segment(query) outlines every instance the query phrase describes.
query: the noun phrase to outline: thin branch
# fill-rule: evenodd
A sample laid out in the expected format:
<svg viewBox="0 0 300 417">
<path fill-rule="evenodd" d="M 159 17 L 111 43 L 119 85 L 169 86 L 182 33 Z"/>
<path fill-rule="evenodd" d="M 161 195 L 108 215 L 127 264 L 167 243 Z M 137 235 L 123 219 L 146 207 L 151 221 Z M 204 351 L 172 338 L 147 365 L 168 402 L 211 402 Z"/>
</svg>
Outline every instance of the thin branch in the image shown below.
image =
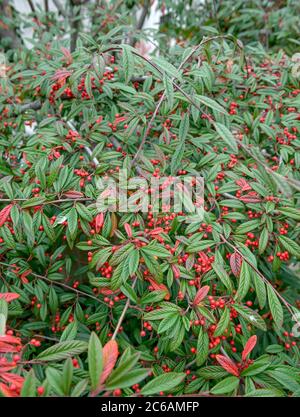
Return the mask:
<svg viewBox="0 0 300 417">
<path fill-rule="evenodd" d="M 49 4 L 48 0 L 44 0 L 44 8 L 46 13 L 50 12 L 49 11 Z"/>
<path fill-rule="evenodd" d="M 151 7 L 150 1 L 149 0 L 145 0 L 144 3 L 140 16 L 135 29 L 136 31 L 140 31 L 143 27 L 148 13 L 149 11 L 149 6 Z M 136 41 L 136 35 L 133 35 L 129 41 L 129 45 L 134 46 L 134 45 Z"/>
<path fill-rule="evenodd" d="M 54 285 L 60 286 L 69 290 L 70 291 L 75 292 L 78 296 L 81 295 L 87 297 L 96 301 L 101 304 L 106 305 L 107 305 L 105 302 L 94 296 L 77 289 L 70 286 L 64 283 L 55 280 L 51 280 L 51 279 L 45 276 L 31 272 L 30 275 L 31 275 L 36 278 L 41 279 Z M 2 262 L 0 262 L 0 266 L 1 265 L 8 267 L 12 267 L 12 265 Z"/>
<path fill-rule="evenodd" d="M 236 246 L 232 244 L 221 234 L 220 236 L 222 240 L 238 253 L 243 259 L 260 277 L 264 282 L 265 284 L 270 285 L 271 285 L 268 279 L 264 277 L 264 276 L 250 260 L 241 252 L 239 250 Z M 281 300 L 291 315 L 294 316 L 294 313 L 292 309 L 294 307 L 286 301 L 276 289 L 272 287 L 277 295 Z"/>
<path fill-rule="evenodd" d="M 80 23 L 81 3 L 76 2 L 75 0 L 71 0 L 71 5 L 72 7 L 70 17 L 71 36 L 70 43 L 70 51 L 73 52 L 76 48 L 77 41 L 79 32 Z M 76 12 L 74 11 L 74 7 L 77 7 Z"/>
<path fill-rule="evenodd" d="M 119 319 L 116 327 L 112 337 L 112 340 L 116 340 L 115 339 L 123 321 L 125 317 L 127 311 L 130 305 L 130 300 L 128 297 L 127 300 L 125 304 L 124 308 Z M 132 289 L 134 288 L 137 280 L 137 277 L 135 277 L 135 278 L 132 285 Z"/>
<path fill-rule="evenodd" d="M 22 44 L 21 40 L 18 36 L 16 30 L 6 25 L 2 26 L 1 24 L 0 31 L 0 36 L 1 40 L 6 38 L 10 40 L 10 47 L 14 49 L 16 49 L 22 46 Z M 0 12 L 3 17 L 8 20 L 12 20 L 12 16 L 11 7 L 9 3 L 9 0 L 4 0 L 0 1 Z"/>
<path fill-rule="evenodd" d="M 28 3 L 32 13 L 36 14 L 36 12 L 34 4 L 32 0 L 27 0 Z"/>
<path fill-rule="evenodd" d="M 63 17 L 67 18 L 68 16 L 66 11 L 61 4 L 59 0 L 53 0 L 53 2 L 56 7 L 58 11 Z"/>
</svg>

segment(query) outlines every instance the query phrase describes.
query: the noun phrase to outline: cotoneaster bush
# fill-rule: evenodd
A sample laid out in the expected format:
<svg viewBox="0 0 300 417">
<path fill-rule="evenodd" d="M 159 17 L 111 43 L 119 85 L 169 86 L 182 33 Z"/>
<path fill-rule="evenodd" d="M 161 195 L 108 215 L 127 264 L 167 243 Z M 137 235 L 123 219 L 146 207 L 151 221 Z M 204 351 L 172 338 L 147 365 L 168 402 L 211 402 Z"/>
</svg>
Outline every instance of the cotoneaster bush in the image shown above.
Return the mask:
<svg viewBox="0 0 300 417">
<path fill-rule="evenodd" d="M 298 396 L 300 392 L 299 361 L 299 255 L 300 123 L 299 80 L 292 75 L 293 62 L 282 53 L 269 57 L 253 52 L 250 57 L 236 38 L 219 36 L 204 39 L 195 47 L 175 47 L 168 58 L 145 58 L 128 45 L 114 43 L 113 35 L 100 35 L 97 41 L 85 34 L 80 37 L 73 53 L 55 41 L 26 50 L 8 69 L 7 78 L 1 80 L 0 160 L 0 272 L 0 391 L 5 396 L 85 396 L 180 395 L 184 394 L 244 396 Z M 200 175 L 204 177 L 204 219 L 195 223 L 185 223 L 186 213 L 147 213 L 99 212 L 95 203 L 100 193 L 96 181 L 109 176 L 116 178 L 121 169 L 127 170 L 128 177 L 154 177 Z"/>
</svg>

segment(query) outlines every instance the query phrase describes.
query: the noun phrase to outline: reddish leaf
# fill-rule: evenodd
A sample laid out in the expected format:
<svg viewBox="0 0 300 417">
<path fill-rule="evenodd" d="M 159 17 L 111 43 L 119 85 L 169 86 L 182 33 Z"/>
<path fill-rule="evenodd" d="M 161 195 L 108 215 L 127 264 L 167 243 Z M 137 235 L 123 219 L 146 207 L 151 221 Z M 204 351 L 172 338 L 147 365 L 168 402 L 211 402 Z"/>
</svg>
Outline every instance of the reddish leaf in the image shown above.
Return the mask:
<svg viewBox="0 0 300 417">
<path fill-rule="evenodd" d="M 0 351 L 1 353 L 12 352 L 16 352 L 18 351 L 18 347 L 14 346 L 14 344 L 12 344 L 6 343 L 1 341 L 0 344 Z"/>
<path fill-rule="evenodd" d="M 0 382 L 0 390 L 5 397 L 17 397 L 19 396 L 15 391 L 11 390 L 8 386 L 3 383 Z"/>
<path fill-rule="evenodd" d="M 52 77 L 52 80 L 58 81 L 60 83 L 64 82 L 69 76 L 73 73 L 65 69 L 58 69 Z"/>
<path fill-rule="evenodd" d="M 154 229 L 149 232 L 150 235 L 157 235 L 164 232 L 164 229 L 160 227 L 158 227 Z"/>
<path fill-rule="evenodd" d="M 24 271 L 20 276 L 20 278 L 23 284 L 27 284 L 29 282 L 27 278 L 27 276 L 31 274 L 32 270 L 30 269 L 31 270 Z"/>
<path fill-rule="evenodd" d="M 257 337 L 258 336 L 254 335 L 249 338 L 244 347 L 244 349 L 242 353 L 242 360 L 244 361 L 254 348 L 257 342 Z"/>
<path fill-rule="evenodd" d="M 100 380 L 100 384 L 103 384 L 108 377 L 112 371 L 114 367 L 118 357 L 119 352 L 118 351 L 118 345 L 116 341 L 114 340 L 110 340 L 103 348 L 103 369 Z"/>
<path fill-rule="evenodd" d="M 240 253 L 234 252 L 230 257 L 230 266 L 233 273 L 236 277 L 238 277 L 240 273 L 242 262 L 242 257 L 238 254 Z"/>
<path fill-rule="evenodd" d="M 11 363 L 7 363 L 3 364 L 0 363 L 0 374 L 1 376 L 3 372 L 4 373 L 11 371 L 11 370 L 16 368 L 16 365 L 11 365 Z"/>
<path fill-rule="evenodd" d="M 124 226 L 126 232 L 128 237 L 132 237 L 132 231 L 131 226 L 127 223 L 125 223 Z"/>
<path fill-rule="evenodd" d="M 16 374 L 10 373 L 3 373 L 2 372 L 1 377 L 6 383 L 14 384 L 16 387 L 16 388 L 20 390 L 21 389 L 24 382 L 24 377 L 21 376 Z"/>
<path fill-rule="evenodd" d="M 2 335 L 4 336 L 0 336 L 0 343 L 3 342 L 9 343 L 12 344 L 20 345 L 21 343 L 21 342 L 20 338 L 14 336 L 6 335 Z"/>
<path fill-rule="evenodd" d="M 177 279 L 180 277 L 180 271 L 177 265 L 172 264 L 171 267 L 172 270 L 174 275 L 174 278 Z"/>
<path fill-rule="evenodd" d="M 115 293 L 118 291 L 113 291 L 107 288 L 101 288 L 99 292 L 104 295 L 110 295 Z"/>
<path fill-rule="evenodd" d="M 102 212 L 98 214 L 95 218 L 95 229 L 97 233 L 99 233 L 103 225 L 104 221 L 104 213 Z"/>
<path fill-rule="evenodd" d="M 3 208 L 0 212 L 0 227 L 4 224 L 9 216 L 11 209 L 13 206 L 13 204 L 11 204 Z"/>
<path fill-rule="evenodd" d="M 236 180 L 236 184 L 240 187 L 242 191 L 247 191 L 252 189 L 250 185 L 249 185 L 245 179 L 241 178 L 242 179 Z"/>
<path fill-rule="evenodd" d="M 256 195 L 250 193 L 243 196 L 239 197 L 239 201 L 240 200 L 245 203 L 258 203 L 262 201 L 260 197 Z"/>
<path fill-rule="evenodd" d="M 78 191 L 72 190 L 66 192 L 65 191 L 64 196 L 71 199 L 75 199 L 83 197 L 84 195 L 83 193 Z"/>
<path fill-rule="evenodd" d="M 194 305 L 198 305 L 206 296 L 208 293 L 210 289 L 211 288 L 207 285 L 199 289 L 194 299 L 193 303 Z"/>
<path fill-rule="evenodd" d="M 20 295 L 16 293 L 0 293 L 0 299 L 4 299 L 8 302 L 9 302 L 16 299 L 20 297 Z"/>
<path fill-rule="evenodd" d="M 168 288 L 163 284 L 159 284 L 154 280 L 152 278 L 148 277 L 148 279 L 154 289 L 155 290 L 159 290 L 166 291 L 167 293 L 164 299 L 167 300 L 171 299 L 170 298 L 170 294 Z"/>
<path fill-rule="evenodd" d="M 231 359 L 226 357 L 227 356 L 220 355 L 216 355 L 216 359 L 223 368 L 229 373 L 235 376 L 239 376 L 239 370 L 237 366 Z"/>
</svg>

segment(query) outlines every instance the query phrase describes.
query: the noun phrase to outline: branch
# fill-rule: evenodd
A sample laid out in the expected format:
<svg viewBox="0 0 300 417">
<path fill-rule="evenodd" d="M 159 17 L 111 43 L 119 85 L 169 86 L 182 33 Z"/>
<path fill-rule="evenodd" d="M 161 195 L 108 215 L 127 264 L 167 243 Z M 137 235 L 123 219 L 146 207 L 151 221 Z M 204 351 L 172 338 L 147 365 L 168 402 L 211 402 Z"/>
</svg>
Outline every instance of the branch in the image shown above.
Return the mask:
<svg viewBox="0 0 300 417">
<path fill-rule="evenodd" d="M 49 11 L 49 4 L 48 0 L 44 0 L 44 4 L 45 12 L 48 13 Z"/>
<path fill-rule="evenodd" d="M 79 2 L 75 0 L 71 0 L 71 8 L 72 6 L 70 17 L 71 36 L 70 43 L 70 51 L 72 52 L 76 49 L 76 45 L 79 33 L 80 19 L 79 20 L 81 9 L 81 2 Z M 76 11 L 76 13 L 74 13 L 74 7 L 79 7 Z"/>
<path fill-rule="evenodd" d="M 111 340 L 115 340 L 115 339 L 123 321 L 125 317 L 125 316 L 130 304 L 130 300 L 128 297 L 127 300 L 121 315 L 119 319 L 116 327 Z M 135 277 L 135 278 L 132 285 L 132 289 L 134 288 L 137 280 L 137 277 Z"/>
<path fill-rule="evenodd" d="M 145 0 L 139 19 L 136 26 L 135 31 L 140 31 L 143 27 L 149 10 L 150 2 L 149 0 Z M 136 37 L 134 34 L 129 41 L 129 45 L 134 46 L 136 38 Z"/>
<path fill-rule="evenodd" d="M 32 13 L 36 14 L 36 12 L 34 4 L 32 0 L 27 0 L 28 3 Z"/>
<path fill-rule="evenodd" d="M 57 9 L 59 13 L 60 14 L 64 17 L 67 18 L 68 16 L 66 11 L 62 6 L 59 0 L 53 0 L 53 2 Z"/>
<path fill-rule="evenodd" d="M 59 281 L 55 280 L 51 280 L 51 279 L 45 276 L 31 272 L 30 275 L 35 276 L 33 277 L 38 278 L 50 283 L 54 285 L 57 285 L 67 289 L 73 292 L 77 293 L 77 295 L 81 295 L 92 299 L 98 302 L 98 303 L 106 305 L 107 304 L 103 301 L 94 296 L 79 290 Z M 12 265 L 2 262 L 0 262 L 0 266 L 1 265 L 8 267 L 12 267 Z"/>
<path fill-rule="evenodd" d="M 16 49 L 22 46 L 22 43 L 15 30 L 11 28 L 4 24 L 3 23 L 1 27 L 0 25 L 0 39 L 4 39 L 6 38 L 10 39 L 10 46 L 14 49 Z M 0 2 L 0 12 L 3 17 L 9 19 L 7 20 L 12 19 L 11 6 L 10 8 L 9 0 L 3 0 L 1 1 Z"/>
</svg>

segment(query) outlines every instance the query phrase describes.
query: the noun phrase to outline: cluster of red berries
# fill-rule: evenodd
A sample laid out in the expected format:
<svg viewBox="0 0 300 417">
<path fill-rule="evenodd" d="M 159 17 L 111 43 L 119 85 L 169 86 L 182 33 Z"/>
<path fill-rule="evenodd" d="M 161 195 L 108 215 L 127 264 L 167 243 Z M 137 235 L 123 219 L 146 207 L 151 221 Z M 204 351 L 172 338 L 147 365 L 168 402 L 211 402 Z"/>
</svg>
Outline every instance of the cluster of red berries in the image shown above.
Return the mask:
<svg viewBox="0 0 300 417">
<path fill-rule="evenodd" d="M 232 101 L 229 105 L 229 113 L 230 115 L 234 115 L 237 114 L 237 108 L 239 107 L 238 103 L 237 103 L 233 101 L 233 103 Z"/>
<path fill-rule="evenodd" d="M 110 279 L 112 275 L 113 269 L 113 268 L 110 264 L 109 266 L 109 262 L 105 262 L 99 269 L 99 271 L 101 274 L 101 276 L 106 277 L 108 279 Z"/>
<path fill-rule="evenodd" d="M 293 340 L 293 341 L 290 340 L 284 344 L 285 348 L 288 350 L 292 347 L 297 345 L 297 342 Z M 283 334 L 284 337 L 287 338 L 293 338 L 295 337 L 294 333 L 290 332 L 290 333 L 286 331 L 284 331 Z"/>
<path fill-rule="evenodd" d="M 251 246 L 255 248 L 256 247 L 258 247 L 259 243 L 259 241 L 257 240 L 255 240 L 255 235 L 253 233 L 249 232 L 247 234 L 248 239 L 246 239 L 245 246 Z"/>
<path fill-rule="evenodd" d="M 79 182 L 80 187 L 84 187 L 85 183 L 85 179 L 86 180 L 90 182 L 92 180 L 92 176 L 86 171 L 82 168 L 78 169 L 76 169 L 74 170 L 74 174 L 80 177 L 81 177 L 80 184 Z"/>
<path fill-rule="evenodd" d="M 143 328 L 149 330 L 147 331 L 152 331 L 153 329 L 150 323 L 146 322 L 143 323 Z M 140 335 L 141 337 L 145 337 L 146 336 L 146 332 L 145 330 L 141 330 Z"/>
<path fill-rule="evenodd" d="M 279 230 L 280 235 L 286 235 L 288 232 L 289 225 L 286 223 L 282 226 L 284 227 L 280 227 Z"/>
<path fill-rule="evenodd" d="M 225 307 L 226 303 L 222 298 L 217 299 L 217 301 L 213 296 L 209 296 L 207 297 L 208 299 L 210 304 L 210 308 L 213 309 L 219 308 L 222 309 Z"/>
<path fill-rule="evenodd" d="M 289 259 L 289 255 L 288 251 L 280 252 L 280 251 L 276 253 L 276 255 L 280 260 L 284 261 L 288 261 Z"/>
<path fill-rule="evenodd" d="M 30 340 L 29 344 L 36 347 L 40 347 L 41 346 L 41 342 L 40 341 L 35 339 L 36 338 L 34 338 Z"/>
</svg>

